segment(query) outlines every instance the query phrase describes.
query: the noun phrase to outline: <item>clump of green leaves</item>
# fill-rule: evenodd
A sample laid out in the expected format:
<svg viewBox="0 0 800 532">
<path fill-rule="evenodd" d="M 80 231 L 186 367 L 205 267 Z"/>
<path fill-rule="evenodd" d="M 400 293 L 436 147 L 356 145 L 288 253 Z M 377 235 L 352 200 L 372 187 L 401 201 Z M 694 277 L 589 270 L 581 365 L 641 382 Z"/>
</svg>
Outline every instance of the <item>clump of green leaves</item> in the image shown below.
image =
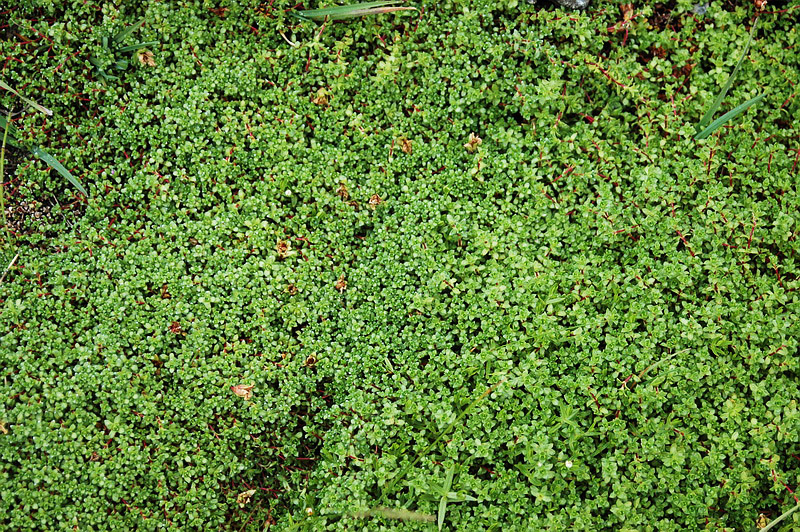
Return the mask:
<svg viewBox="0 0 800 532">
<path fill-rule="evenodd" d="M 157 45 L 159 41 L 154 41 L 140 42 L 135 44 L 123 45 L 124 41 L 140 28 L 145 21 L 144 17 L 125 29 L 111 36 L 105 35 L 101 36 L 101 44 L 100 48 L 95 55 L 90 56 L 89 61 L 95 68 L 97 73 L 105 80 L 118 80 L 119 78 L 109 73 L 114 70 L 119 71 L 123 71 L 128 68 L 131 62 L 129 57 L 130 53 L 152 46 Z"/>
<path fill-rule="evenodd" d="M 758 26 L 772 36 L 750 51 L 755 77 L 784 108 L 757 132 L 738 126 L 698 151 L 693 128 L 697 94 L 718 93 L 719 82 L 692 64 L 729 72 L 740 55 L 723 29 L 741 22 L 743 7 L 727 3 L 701 23 L 679 3 L 673 13 L 645 3 L 642 15 L 599 9 L 570 16 L 511 0 L 440 3 L 420 17 L 374 17 L 356 24 L 302 24 L 288 14 L 295 4 L 278 0 L 261 16 L 247 2 L 157 1 L 96 11 L 91 3 L 56 3 L 48 20 L 41 19 L 43 0 L 24 1 L 31 9 L 10 12 L 21 37 L 0 45 L 0 56 L 14 56 L 3 79 L 19 87 L 39 87 L 35 100 L 55 115 L 26 114 L 19 129 L 38 146 L 47 141 L 92 177 L 98 196 L 89 204 L 48 197 L 39 165 L 17 166 L 11 207 L 52 204 L 16 242 L 25 260 L 16 264 L 7 250 L 0 302 L 0 528 L 311 530 L 584 530 L 747 529 L 765 525 L 796 504 L 790 491 L 800 482 L 800 360 L 799 195 L 794 142 L 800 103 L 788 72 L 799 70 L 797 10 L 762 18 Z M 126 27 L 144 15 L 162 43 L 157 77 L 124 75 L 114 84 L 87 75 L 85 34 L 97 27 Z M 309 38 L 287 47 L 276 29 Z M 797 526 L 797 511 L 773 528 Z"/>
</svg>

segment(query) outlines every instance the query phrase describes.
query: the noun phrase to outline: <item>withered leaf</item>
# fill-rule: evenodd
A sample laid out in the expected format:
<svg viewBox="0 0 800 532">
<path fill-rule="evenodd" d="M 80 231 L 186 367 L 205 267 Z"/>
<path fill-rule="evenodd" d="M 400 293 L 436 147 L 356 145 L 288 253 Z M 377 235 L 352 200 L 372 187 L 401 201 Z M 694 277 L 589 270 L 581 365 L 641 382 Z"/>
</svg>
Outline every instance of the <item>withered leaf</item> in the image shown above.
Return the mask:
<svg viewBox="0 0 800 532">
<path fill-rule="evenodd" d="M 347 282 L 345 278 L 343 273 L 338 279 L 334 285 L 337 290 L 343 293 L 347 286 Z"/>
<path fill-rule="evenodd" d="M 139 52 L 138 57 L 140 64 L 150 67 L 155 67 L 156 65 L 153 54 L 152 52 L 146 50 Z"/>
<path fill-rule="evenodd" d="M 240 385 L 231 386 L 231 390 L 232 390 L 234 394 L 247 400 L 249 400 L 252 396 L 252 391 L 255 385 L 246 385 L 238 384 Z"/>
<path fill-rule="evenodd" d="M 383 203 L 383 199 L 377 194 L 373 194 L 370 198 L 368 202 L 369 208 L 374 209 L 378 206 Z"/>
<path fill-rule="evenodd" d="M 252 489 L 241 493 L 237 494 L 237 502 L 241 508 L 245 508 L 243 507 L 250 501 L 251 497 L 255 494 L 256 490 Z"/>
<path fill-rule="evenodd" d="M 327 106 L 329 103 L 329 96 L 330 94 L 325 88 L 321 88 L 317 90 L 316 96 L 312 97 L 312 103 L 322 106 Z"/>
<path fill-rule="evenodd" d="M 476 151 L 478 146 L 482 143 L 482 139 L 473 133 L 470 133 L 469 137 L 468 142 L 464 144 L 465 150 L 466 148 L 468 152 L 473 153 Z"/>
</svg>

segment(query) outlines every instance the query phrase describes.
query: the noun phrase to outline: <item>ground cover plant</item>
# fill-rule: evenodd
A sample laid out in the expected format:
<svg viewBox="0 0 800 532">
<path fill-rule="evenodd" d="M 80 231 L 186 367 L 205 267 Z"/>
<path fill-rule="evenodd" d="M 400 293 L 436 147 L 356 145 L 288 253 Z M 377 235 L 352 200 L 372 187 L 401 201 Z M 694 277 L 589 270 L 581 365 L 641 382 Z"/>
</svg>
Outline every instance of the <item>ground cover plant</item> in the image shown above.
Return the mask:
<svg viewBox="0 0 800 532">
<path fill-rule="evenodd" d="M 15 141 L 4 148 L 4 231 L 0 232 L 0 528 L 7 530 L 722 530 L 796 530 L 800 463 L 798 258 L 800 149 L 798 1 L 621 4 L 598 0 L 581 12 L 515 0 L 399 3 L 413 9 L 337 21 L 313 11 L 334 5 L 210 0 L 124 2 L 25 0 L 0 8 L 0 80 L 0 116 L 11 116 Z M 22 146 L 39 146 L 80 181 L 87 195 Z M 758 102 L 696 139 L 704 126 L 762 94 Z"/>
</svg>

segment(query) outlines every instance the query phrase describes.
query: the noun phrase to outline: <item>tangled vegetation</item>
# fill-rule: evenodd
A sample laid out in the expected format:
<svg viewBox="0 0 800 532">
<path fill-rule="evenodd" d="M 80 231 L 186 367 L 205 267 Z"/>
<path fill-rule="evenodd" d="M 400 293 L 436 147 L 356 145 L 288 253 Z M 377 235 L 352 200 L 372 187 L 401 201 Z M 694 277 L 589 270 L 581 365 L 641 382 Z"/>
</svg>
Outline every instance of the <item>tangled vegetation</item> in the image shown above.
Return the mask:
<svg viewBox="0 0 800 532">
<path fill-rule="evenodd" d="M 338 22 L 295 3 L 209 0 L 123 2 L 24 0 L 0 13 L 1 80 L 0 110 L 13 126 L 13 142 L 5 147 L 0 265 L 0 528 L 7 530 L 659 530 L 752 530 L 796 508 L 800 471 L 799 141 L 800 5 L 797 1 L 621 4 L 598 0 L 581 12 L 515 0 L 420 1 L 409 9 Z M 702 139 L 697 127 L 743 56 L 734 81 L 712 119 L 749 102 Z M 80 190 L 24 146 L 36 147 L 62 164 L 89 194 Z M 771 529 L 794 530 L 800 517 L 794 512 Z"/>
</svg>

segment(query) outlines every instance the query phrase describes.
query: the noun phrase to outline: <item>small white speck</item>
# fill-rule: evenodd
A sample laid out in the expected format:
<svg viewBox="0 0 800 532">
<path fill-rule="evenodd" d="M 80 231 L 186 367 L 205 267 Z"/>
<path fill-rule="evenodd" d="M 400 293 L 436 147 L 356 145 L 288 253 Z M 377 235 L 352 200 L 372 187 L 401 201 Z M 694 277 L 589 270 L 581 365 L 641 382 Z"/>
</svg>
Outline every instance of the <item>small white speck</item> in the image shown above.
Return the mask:
<svg viewBox="0 0 800 532">
<path fill-rule="evenodd" d="M 573 466 L 573 462 L 569 460 L 568 459 L 565 463 L 566 468 L 569 469 Z"/>
</svg>

